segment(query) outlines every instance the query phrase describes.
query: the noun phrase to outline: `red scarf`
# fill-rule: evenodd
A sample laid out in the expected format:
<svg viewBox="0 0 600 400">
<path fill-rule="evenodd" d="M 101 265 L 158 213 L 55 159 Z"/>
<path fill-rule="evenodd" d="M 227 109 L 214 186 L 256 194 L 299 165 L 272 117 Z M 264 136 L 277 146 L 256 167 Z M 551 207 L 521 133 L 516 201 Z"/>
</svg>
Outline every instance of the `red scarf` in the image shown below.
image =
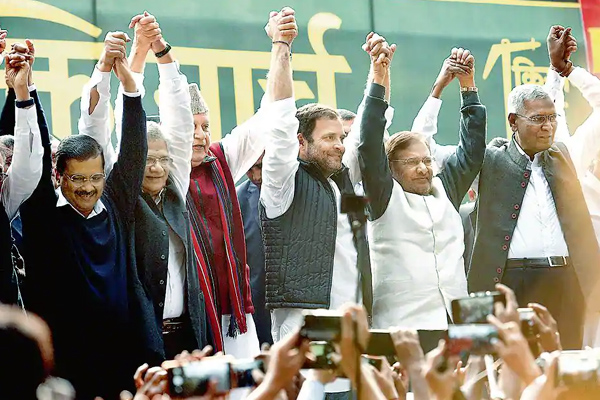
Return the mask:
<svg viewBox="0 0 600 400">
<path fill-rule="evenodd" d="M 219 142 L 210 146 L 209 155 L 205 162 L 209 162 L 212 174 L 212 178 L 218 198 L 221 223 L 227 260 L 227 282 L 230 295 L 229 299 L 232 316 L 227 335 L 234 338 L 238 333 L 245 333 L 247 329 L 244 308 L 244 295 L 242 288 L 246 289 L 246 252 L 242 218 L 232 177 L 223 152 Z M 210 230 L 209 225 L 201 210 L 196 207 L 191 192 L 197 197 L 202 196 L 198 183 L 192 179 L 190 183 L 190 193 L 188 193 L 187 204 L 191 222 L 191 231 L 195 258 L 200 280 L 200 286 L 204 294 L 208 319 L 211 330 L 216 351 L 223 351 L 223 346 L 221 320 L 221 306 L 218 299 L 216 270 L 210 264 L 212 249 Z"/>
</svg>

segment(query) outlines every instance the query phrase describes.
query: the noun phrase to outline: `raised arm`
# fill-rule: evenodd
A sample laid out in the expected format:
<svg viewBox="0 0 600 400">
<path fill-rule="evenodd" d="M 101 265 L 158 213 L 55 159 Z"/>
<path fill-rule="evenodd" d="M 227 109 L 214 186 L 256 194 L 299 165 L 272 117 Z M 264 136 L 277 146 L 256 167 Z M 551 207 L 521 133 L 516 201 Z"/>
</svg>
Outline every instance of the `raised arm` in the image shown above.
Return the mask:
<svg viewBox="0 0 600 400">
<path fill-rule="evenodd" d="M 13 109 L 11 114 L 14 122 L 14 141 L 13 160 L 5 180 L 2 186 L 2 202 L 9 219 L 15 216 L 21 204 L 30 197 L 39 183 L 42 173 L 42 162 L 43 150 L 38 123 L 38 117 L 45 125 L 45 119 L 41 106 L 36 108 L 37 93 L 32 81 L 31 67 L 34 60 L 27 47 L 19 44 L 15 44 L 11 61 L 7 61 L 7 68 L 6 75 L 10 86 L 14 88 L 13 95 L 8 97 L 5 106 Z M 3 119 L 8 113 L 3 113 Z M 18 49 L 23 53 L 17 53 Z M 30 92 L 29 87 L 34 88 Z M 8 123 L 2 120 L 2 124 Z"/>
<path fill-rule="evenodd" d="M 565 81 L 566 79 L 558 74 L 554 69 L 550 67 L 547 73 L 547 78 L 543 89 L 548 93 L 550 97 L 554 102 L 557 115 L 557 128 L 554 141 L 567 142 L 571 135 L 570 135 L 565 115 L 565 98 L 563 90 Z"/>
<path fill-rule="evenodd" d="M 81 112 L 78 127 L 79 133 L 87 135 L 95 139 L 102 148 L 105 160 L 105 174 L 108 176 L 112 170 L 114 164 L 117 160 L 117 154 L 111 140 L 110 111 L 110 87 L 111 71 L 117 58 L 126 58 L 126 42 L 130 40 L 125 33 L 115 32 L 108 32 L 105 38 L 103 51 L 88 83 L 83 87 L 81 99 Z"/>
<path fill-rule="evenodd" d="M 558 26 L 553 26 L 550 30 L 547 41 L 551 67 L 560 75 L 568 78 L 571 84 L 579 89 L 592 108 L 592 113 L 570 138 L 563 133 L 560 137 L 564 142 L 569 151 L 579 177 L 583 177 L 588 168 L 600 149 L 600 80 L 582 68 L 574 67 L 570 59 L 571 54 L 577 50 L 577 42 L 571 34 L 571 29 Z M 560 125 L 557 129 L 557 135 L 559 132 Z M 558 107 L 556 112 L 560 114 Z"/>
<path fill-rule="evenodd" d="M 278 13 L 271 12 L 266 29 L 269 37 L 272 41 L 271 63 L 267 81 L 267 91 L 266 96 L 274 101 L 267 107 L 272 110 L 265 113 L 263 134 L 267 144 L 263 160 L 262 181 L 260 199 L 265 208 L 267 217 L 275 218 L 286 212 L 293 200 L 295 185 L 295 174 L 299 165 L 298 161 L 299 143 L 297 138 L 298 130 L 298 121 L 295 116 L 296 110 L 294 98 L 290 52 L 291 44 L 297 33 L 294 10 L 286 7 Z M 259 153 L 242 173 L 258 159 Z"/>
<path fill-rule="evenodd" d="M 350 131 L 344 141 L 345 150 L 342 162 L 348 169 L 350 180 L 354 186 L 362 180 L 358 159 L 358 147 L 360 140 L 360 135 L 361 123 L 365 105 L 365 100 L 373 80 L 373 69 L 371 65 L 367 81 L 363 99 L 358 108 L 356 117 Z M 388 104 L 391 96 L 391 85 L 390 72 L 389 70 L 383 81 L 383 85 L 385 89 L 385 99 Z M 394 109 L 389 105 L 385 113 L 386 121 L 386 131 L 383 136 L 389 136 L 387 130 L 391 125 L 394 113 Z M 369 54 L 370 50 L 366 43 L 362 48 Z M 390 48 L 392 59 L 395 52 L 396 46 Z M 370 33 L 367 37 L 367 44 L 369 39 L 373 37 L 374 33 Z M 391 66 L 391 61 L 389 65 Z"/>
<path fill-rule="evenodd" d="M 456 146 L 452 145 L 440 145 L 435 141 L 434 137 L 438 130 L 438 118 L 442 103 L 441 96 L 443 91 L 454 79 L 458 75 L 470 73 L 469 67 L 458 62 L 453 54 L 444 61 L 441 70 L 435 82 L 430 95 L 420 110 L 413 122 L 411 130 L 425 136 L 430 146 L 432 156 L 435 158 L 437 166 L 439 170 L 443 169 L 448 159 L 456 151 Z"/>
<path fill-rule="evenodd" d="M 452 49 L 458 52 L 457 58 L 461 64 L 470 66 L 470 72 L 466 75 L 459 75 L 458 77 L 461 89 L 462 105 L 460 110 L 461 114 L 459 129 L 459 143 L 453 155 L 448 158 L 446 165 L 440 176 L 449 199 L 458 210 L 464 196 L 481 168 L 485 154 L 486 143 L 487 117 L 486 109 L 480 102 L 474 78 L 474 59 L 468 50 L 458 49 Z"/>
<path fill-rule="evenodd" d="M 294 10 L 286 6 L 279 13 L 271 12 L 269 22 L 265 28 L 272 43 L 270 68 L 267 80 L 266 98 L 262 100 L 260 110 L 250 119 L 235 129 L 221 140 L 230 170 L 235 181 L 240 180 L 265 150 L 265 144 L 271 140 L 265 137 L 265 123 L 280 118 L 286 118 L 293 106 L 295 110 L 292 76 L 292 70 L 290 60 L 292 43 L 297 34 L 297 28 Z"/>
<path fill-rule="evenodd" d="M 115 73 L 120 81 L 124 88 L 123 101 L 124 108 L 122 126 L 123 135 L 120 145 L 119 158 L 107 180 L 106 188 L 122 214 L 132 221 L 135 204 L 139 195 L 144 174 L 147 154 L 146 121 L 146 116 L 143 108 L 140 94 L 137 90 L 135 81 L 129 69 L 127 59 L 118 57 L 115 61 Z"/>
<path fill-rule="evenodd" d="M 393 178 L 390 171 L 383 140 L 386 122 L 385 117 L 385 112 L 388 106 L 385 100 L 385 89 L 383 85 L 390 63 L 389 55 L 391 50 L 384 39 L 376 34 L 367 38 L 367 47 L 370 51 L 373 79 L 364 102 L 365 106 L 360 121 L 360 141 L 358 147 L 358 157 L 365 193 L 369 201 L 369 219 L 374 220 L 378 219 L 385 211 L 392 193 L 393 185 Z"/>
<path fill-rule="evenodd" d="M 162 56 L 157 58 L 160 79 L 159 90 L 159 108 L 161 127 L 169 139 L 169 154 L 173 161 L 173 165 L 170 171 L 171 176 L 180 193 L 185 201 L 189 186 L 191 169 L 192 148 L 194 133 L 194 122 L 191 110 L 191 102 L 187 78 L 180 72 L 172 50 L 162 55 L 167 48 L 167 43 L 162 38 L 152 43 L 152 52 Z"/>
</svg>

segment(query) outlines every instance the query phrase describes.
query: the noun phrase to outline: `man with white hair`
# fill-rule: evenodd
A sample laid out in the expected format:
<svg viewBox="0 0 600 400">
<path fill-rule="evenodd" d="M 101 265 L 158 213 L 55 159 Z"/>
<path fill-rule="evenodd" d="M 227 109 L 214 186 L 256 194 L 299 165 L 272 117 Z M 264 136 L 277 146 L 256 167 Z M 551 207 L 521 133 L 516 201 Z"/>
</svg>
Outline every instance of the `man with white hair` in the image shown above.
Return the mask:
<svg viewBox="0 0 600 400">
<path fill-rule="evenodd" d="M 206 321 L 204 298 L 200 289 L 198 274 L 195 263 L 188 216 L 186 210 L 186 196 L 188 191 L 191 166 L 193 120 L 190 101 L 190 90 L 186 77 L 180 71 L 173 51 L 167 50 L 167 42 L 157 33 L 158 23 L 152 15 L 145 13 L 133 17 L 132 23 L 135 27 L 135 35 L 129 61 L 132 67 L 132 74 L 142 92 L 146 56 L 151 50 L 155 55 L 159 73 L 159 101 L 160 123 L 147 122 L 147 139 L 148 145 L 143 180 L 134 211 L 133 239 L 135 246 L 135 261 L 140 280 L 148 299 L 140 305 L 144 323 L 144 358 L 149 365 L 156 365 L 167 359 L 172 359 L 184 350 L 192 351 L 208 344 L 208 331 Z M 117 160 L 117 155 L 111 144 L 111 136 L 107 118 L 110 98 L 110 74 L 103 73 L 96 69 L 90 82 L 83 88 L 80 132 L 91 136 L 101 144 L 106 161 L 105 168 L 108 174 Z M 118 100 L 115 109 L 115 122 L 120 126 L 123 113 L 123 102 Z M 124 91 L 121 84 L 119 91 Z"/>
<path fill-rule="evenodd" d="M 533 302 L 545 304 L 557 321 L 562 343 L 565 348 L 574 349 L 581 347 L 585 302 L 591 310 L 600 304 L 597 287 L 600 255 L 589 213 L 578 178 L 581 162 L 592 143 L 597 143 L 600 138 L 597 134 L 583 144 L 577 135 L 564 142 L 554 142 L 558 117 L 554 102 L 540 85 L 520 85 L 510 93 L 508 102 L 509 112 L 508 119 L 513 133 L 512 140 L 488 147 L 480 175 L 478 209 L 474 249 L 468 278 L 470 291 L 492 290 L 496 284 L 501 282 L 513 288 L 521 305 Z M 577 46 L 568 29 L 552 27 L 548 39 L 552 68 L 561 76 L 568 76 L 571 82 L 583 90 L 590 88 L 590 76 L 580 68 L 574 68 L 568 56 Z"/>
</svg>

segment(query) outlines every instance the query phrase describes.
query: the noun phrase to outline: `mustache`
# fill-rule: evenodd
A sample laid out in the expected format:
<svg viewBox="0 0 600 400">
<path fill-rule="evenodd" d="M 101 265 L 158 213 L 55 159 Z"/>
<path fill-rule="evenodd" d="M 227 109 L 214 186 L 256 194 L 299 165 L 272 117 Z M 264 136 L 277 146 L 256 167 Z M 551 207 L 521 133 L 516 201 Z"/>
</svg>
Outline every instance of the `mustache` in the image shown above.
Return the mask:
<svg viewBox="0 0 600 400">
<path fill-rule="evenodd" d="M 92 196 L 97 194 L 97 192 L 96 190 L 90 191 L 89 192 L 84 190 L 77 190 L 79 191 L 75 191 L 75 194 L 79 196 Z"/>
</svg>

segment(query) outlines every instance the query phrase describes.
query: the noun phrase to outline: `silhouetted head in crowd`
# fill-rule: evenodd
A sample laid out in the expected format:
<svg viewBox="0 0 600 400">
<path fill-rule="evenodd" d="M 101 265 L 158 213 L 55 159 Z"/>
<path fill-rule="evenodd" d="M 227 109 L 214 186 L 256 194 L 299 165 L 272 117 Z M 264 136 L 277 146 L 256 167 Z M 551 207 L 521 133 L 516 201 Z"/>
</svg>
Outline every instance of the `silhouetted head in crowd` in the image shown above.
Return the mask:
<svg viewBox="0 0 600 400">
<path fill-rule="evenodd" d="M 337 111 L 340 116 L 346 137 L 350 132 L 351 128 L 355 120 L 356 116 L 356 114 L 351 111 L 344 109 L 338 109 Z"/>
<path fill-rule="evenodd" d="M 92 212 L 96 203 L 101 197 L 105 185 L 104 158 L 100 145 L 91 137 L 81 134 L 68 137 L 61 141 L 56 154 L 56 167 L 60 180 L 60 186 L 63 195 L 74 208 L 86 217 Z"/>
<path fill-rule="evenodd" d="M 263 153 L 260 157 L 248 171 L 247 171 L 246 175 L 250 181 L 260 188 L 260 187 L 262 183 L 262 162 L 264 155 L 264 151 Z"/>
<path fill-rule="evenodd" d="M 343 142 L 345 135 L 342 123 L 338 113 L 335 109 L 319 104 L 312 103 L 302 107 L 296 112 L 296 117 L 299 121 L 298 138 L 300 146 L 299 153 L 299 158 L 307 162 L 315 164 L 321 171 L 325 177 L 328 177 L 342 168 L 342 159 L 345 149 Z"/>
<path fill-rule="evenodd" d="M 426 195 L 430 194 L 432 189 L 433 167 L 433 158 L 431 155 L 429 145 L 425 139 L 420 133 L 404 131 L 393 134 L 385 144 L 386 152 L 388 158 L 390 170 L 394 178 L 402 187 L 404 191 L 411 193 L 422 195 Z"/>
<path fill-rule="evenodd" d="M 14 147 L 14 137 L 10 135 L 4 135 L 0 137 L 0 153 L 2 154 L 4 161 L 4 167 L 3 169 L 6 174 L 12 162 L 13 153 Z"/>
<path fill-rule="evenodd" d="M 0 376 L 0 397 L 4 399 L 18 399 L 22 400 L 35 399 L 37 387 L 50 375 L 54 367 L 54 356 L 51 336 L 49 328 L 42 319 L 30 313 L 25 315 L 22 310 L 16 307 L 0 305 L 0 358 L 4 367 Z"/>
</svg>

